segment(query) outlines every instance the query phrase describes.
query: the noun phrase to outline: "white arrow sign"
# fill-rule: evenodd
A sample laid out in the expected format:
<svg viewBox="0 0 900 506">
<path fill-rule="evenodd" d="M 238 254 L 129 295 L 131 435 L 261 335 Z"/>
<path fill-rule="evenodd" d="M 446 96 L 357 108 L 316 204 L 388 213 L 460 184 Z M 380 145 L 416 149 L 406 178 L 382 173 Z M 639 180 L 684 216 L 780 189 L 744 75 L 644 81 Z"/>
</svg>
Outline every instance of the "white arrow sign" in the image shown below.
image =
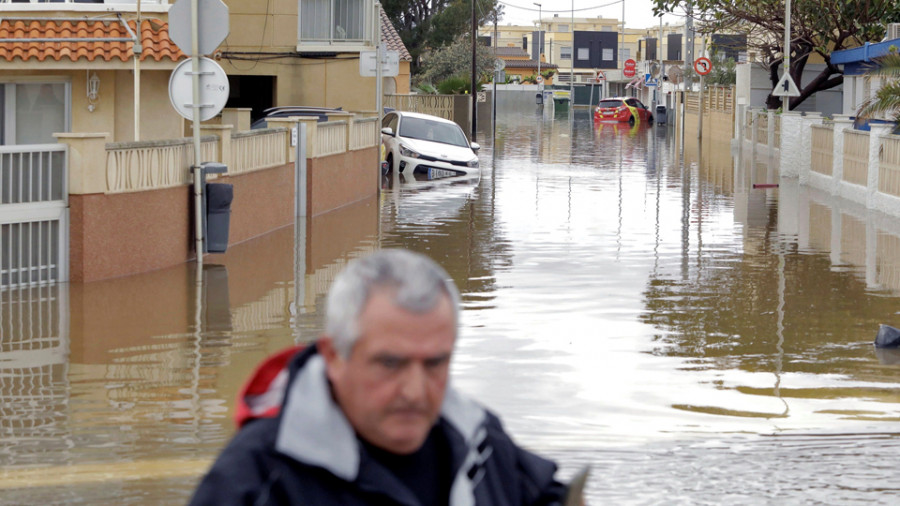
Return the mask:
<svg viewBox="0 0 900 506">
<path fill-rule="evenodd" d="M 780 80 L 773 90 L 771 95 L 783 97 L 796 97 L 800 96 L 799 90 L 788 72 L 785 72 Z"/>
</svg>

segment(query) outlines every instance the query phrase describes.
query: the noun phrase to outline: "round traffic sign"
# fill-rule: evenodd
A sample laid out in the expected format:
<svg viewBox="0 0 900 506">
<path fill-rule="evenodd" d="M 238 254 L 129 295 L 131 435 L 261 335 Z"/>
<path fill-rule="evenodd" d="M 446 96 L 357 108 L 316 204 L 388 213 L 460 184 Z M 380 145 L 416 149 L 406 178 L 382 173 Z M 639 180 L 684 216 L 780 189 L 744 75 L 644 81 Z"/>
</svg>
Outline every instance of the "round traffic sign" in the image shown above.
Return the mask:
<svg viewBox="0 0 900 506">
<path fill-rule="evenodd" d="M 230 89 L 227 76 L 222 68 L 214 60 L 201 56 L 199 73 L 200 101 L 201 107 L 199 121 L 206 121 L 216 116 L 224 107 L 227 101 Z M 191 70 L 192 66 L 192 59 L 188 58 L 177 65 L 170 76 L 169 85 L 169 91 L 170 101 L 178 113 L 187 120 L 193 120 L 193 90 Z"/>
<path fill-rule="evenodd" d="M 539 75 L 538 74 L 535 79 L 537 83 L 542 83 L 543 81 L 543 77 Z"/>
<path fill-rule="evenodd" d="M 636 73 L 636 61 L 632 59 L 627 59 L 624 63 L 623 75 L 626 77 L 634 77 Z"/>
<path fill-rule="evenodd" d="M 712 68 L 712 65 L 710 59 L 705 57 L 700 57 L 695 60 L 693 65 L 694 69 L 697 73 L 701 75 L 705 75 L 709 74 Z"/>
</svg>

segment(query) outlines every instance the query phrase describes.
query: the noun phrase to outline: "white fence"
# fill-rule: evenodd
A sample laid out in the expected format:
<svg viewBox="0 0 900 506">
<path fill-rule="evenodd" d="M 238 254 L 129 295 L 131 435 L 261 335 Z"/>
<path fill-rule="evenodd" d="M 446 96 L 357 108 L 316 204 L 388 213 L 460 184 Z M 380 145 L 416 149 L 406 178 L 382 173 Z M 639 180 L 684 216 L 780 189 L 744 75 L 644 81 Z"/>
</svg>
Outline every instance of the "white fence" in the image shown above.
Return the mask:
<svg viewBox="0 0 900 506">
<path fill-rule="evenodd" d="M 228 169 L 228 174 L 236 174 L 283 165 L 287 162 L 287 154 L 286 147 L 289 140 L 289 132 L 287 128 L 263 130 L 253 130 L 245 132 L 239 132 L 232 135 L 231 150 L 231 157 Z"/>
<path fill-rule="evenodd" d="M 192 138 L 185 138 L 172 140 L 129 143 L 109 143 L 106 148 L 106 176 L 108 193 L 120 193 L 172 187 L 189 184 L 191 180 L 190 166 L 194 163 L 194 150 Z M 213 160 L 217 142 L 214 137 L 204 137 L 201 146 L 201 159 L 205 161 Z"/>
<path fill-rule="evenodd" d="M 46 284 L 68 280 L 68 202 L 67 157 L 66 145 L 53 145 L 0 146 L 0 289 Z"/>
</svg>

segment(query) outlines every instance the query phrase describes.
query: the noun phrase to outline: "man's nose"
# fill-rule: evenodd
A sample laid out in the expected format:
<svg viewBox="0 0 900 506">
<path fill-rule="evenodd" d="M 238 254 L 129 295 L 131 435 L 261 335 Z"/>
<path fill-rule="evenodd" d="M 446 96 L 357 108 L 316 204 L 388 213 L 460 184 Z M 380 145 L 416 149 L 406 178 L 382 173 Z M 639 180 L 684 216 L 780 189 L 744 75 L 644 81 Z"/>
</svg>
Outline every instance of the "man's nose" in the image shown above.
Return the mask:
<svg viewBox="0 0 900 506">
<path fill-rule="evenodd" d="M 406 400 L 411 401 L 420 401 L 424 399 L 426 391 L 427 374 L 423 365 L 418 363 L 411 363 L 408 367 L 402 379 L 401 393 Z"/>
</svg>

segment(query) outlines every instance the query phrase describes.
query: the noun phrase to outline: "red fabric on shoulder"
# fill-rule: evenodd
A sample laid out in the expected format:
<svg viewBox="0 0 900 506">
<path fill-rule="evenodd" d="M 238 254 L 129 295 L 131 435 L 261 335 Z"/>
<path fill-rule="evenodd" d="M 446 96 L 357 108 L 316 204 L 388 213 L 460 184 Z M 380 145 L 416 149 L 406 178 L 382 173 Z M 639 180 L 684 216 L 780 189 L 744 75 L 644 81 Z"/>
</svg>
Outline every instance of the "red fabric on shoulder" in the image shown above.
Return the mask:
<svg viewBox="0 0 900 506">
<path fill-rule="evenodd" d="M 279 385 L 276 381 L 280 374 L 287 374 L 287 365 L 293 356 L 304 349 L 305 344 L 288 348 L 266 358 L 255 370 L 238 394 L 235 407 L 234 420 L 236 426 L 240 428 L 250 420 L 278 416 L 284 391 L 278 392 Z M 263 399 L 264 403 L 253 403 L 258 399 Z M 264 398 L 268 395 L 269 399 Z"/>
</svg>

